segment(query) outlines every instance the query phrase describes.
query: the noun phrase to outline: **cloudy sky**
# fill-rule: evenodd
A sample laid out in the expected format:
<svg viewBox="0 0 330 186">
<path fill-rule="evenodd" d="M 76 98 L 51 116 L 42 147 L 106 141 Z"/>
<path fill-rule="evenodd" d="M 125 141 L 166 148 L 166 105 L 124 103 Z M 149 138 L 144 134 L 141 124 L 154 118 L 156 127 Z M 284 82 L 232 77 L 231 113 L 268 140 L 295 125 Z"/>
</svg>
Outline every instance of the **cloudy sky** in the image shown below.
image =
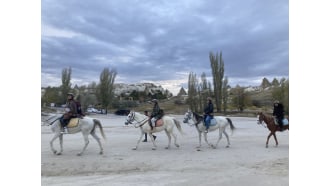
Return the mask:
<svg viewBox="0 0 330 186">
<path fill-rule="evenodd" d="M 68 0 L 41 0 L 41 86 L 60 86 L 62 69 L 72 67 L 72 84 L 86 85 L 93 81 L 98 83 L 100 74 L 104 68 L 116 69 L 117 75 L 115 83 L 129 83 L 152 82 L 165 88 L 176 94 L 182 85 L 186 89 L 189 73 L 193 72 L 199 77 L 204 71 L 211 80 L 211 71 L 209 57 L 210 52 L 216 53 L 221 51 L 225 66 L 225 74 L 228 78 L 230 85 L 234 86 L 238 84 L 244 86 L 260 84 L 263 77 L 269 78 L 270 82 L 274 78 L 288 78 L 289 74 L 289 7 L 288 0 L 189 0 L 96 0 L 90 1 Z"/>
</svg>

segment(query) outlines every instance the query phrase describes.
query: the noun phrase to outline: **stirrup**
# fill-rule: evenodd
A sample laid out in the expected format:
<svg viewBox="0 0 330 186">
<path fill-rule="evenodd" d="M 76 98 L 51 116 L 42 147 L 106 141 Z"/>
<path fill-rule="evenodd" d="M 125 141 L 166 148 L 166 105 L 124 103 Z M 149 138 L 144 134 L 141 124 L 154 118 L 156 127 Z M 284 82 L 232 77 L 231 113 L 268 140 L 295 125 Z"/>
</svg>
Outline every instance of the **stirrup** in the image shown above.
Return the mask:
<svg viewBox="0 0 330 186">
<path fill-rule="evenodd" d="M 61 131 L 61 134 L 68 134 L 68 131 L 66 127 L 62 129 L 64 130 Z"/>
</svg>

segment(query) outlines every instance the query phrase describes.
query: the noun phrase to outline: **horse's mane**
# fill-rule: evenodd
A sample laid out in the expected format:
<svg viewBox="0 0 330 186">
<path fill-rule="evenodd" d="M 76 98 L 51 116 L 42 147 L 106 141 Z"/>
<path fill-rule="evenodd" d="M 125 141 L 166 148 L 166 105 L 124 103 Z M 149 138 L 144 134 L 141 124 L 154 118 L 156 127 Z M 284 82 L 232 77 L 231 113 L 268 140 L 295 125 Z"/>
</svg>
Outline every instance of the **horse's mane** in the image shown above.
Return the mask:
<svg viewBox="0 0 330 186">
<path fill-rule="evenodd" d="M 195 117 L 195 118 L 197 122 L 196 124 L 198 124 L 202 121 L 204 117 L 195 112 L 192 112 L 194 117 Z"/>
</svg>

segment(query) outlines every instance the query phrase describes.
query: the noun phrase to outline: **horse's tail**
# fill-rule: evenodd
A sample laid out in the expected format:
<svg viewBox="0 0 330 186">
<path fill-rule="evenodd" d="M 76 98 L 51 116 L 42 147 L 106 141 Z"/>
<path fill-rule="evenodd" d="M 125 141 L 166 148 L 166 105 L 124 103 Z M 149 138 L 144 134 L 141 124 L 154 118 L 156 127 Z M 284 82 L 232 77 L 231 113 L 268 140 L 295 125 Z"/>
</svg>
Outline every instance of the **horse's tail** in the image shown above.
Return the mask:
<svg viewBox="0 0 330 186">
<path fill-rule="evenodd" d="M 230 118 L 226 118 L 230 125 L 230 128 L 232 132 L 232 136 L 235 129 L 236 129 L 232 122 Z"/>
<path fill-rule="evenodd" d="M 181 134 L 182 135 L 186 134 L 182 131 L 182 130 L 181 126 L 180 121 L 176 120 L 178 119 L 173 118 L 173 120 L 177 128 Z"/>
<path fill-rule="evenodd" d="M 100 128 L 101 134 L 104 140 L 105 139 L 106 139 L 103 129 L 103 128 L 100 121 L 97 119 L 93 119 L 94 124 L 94 128 L 92 130 L 93 133 L 95 131 L 95 127 L 98 126 Z"/>
</svg>

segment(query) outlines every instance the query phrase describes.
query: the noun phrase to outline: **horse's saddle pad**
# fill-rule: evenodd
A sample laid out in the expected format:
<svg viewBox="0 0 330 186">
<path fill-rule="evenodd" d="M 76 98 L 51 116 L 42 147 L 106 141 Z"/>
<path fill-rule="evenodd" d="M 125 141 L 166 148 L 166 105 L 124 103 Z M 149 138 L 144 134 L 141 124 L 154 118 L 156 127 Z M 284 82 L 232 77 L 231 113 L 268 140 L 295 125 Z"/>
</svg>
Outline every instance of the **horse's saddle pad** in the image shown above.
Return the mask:
<svg viewBox="0 0 330 186">
<path fill-rule="evenodd" d="M 69 128 L 76 127 L 77 126 L 79 122 L 79 118 L 72 118 L 67 126 Z"/>
<path fill-rule="evenodd" d="M 288 120 L 289 119 L 285 118 L 282 120 L 283 126 L 284 126 L 289 124 Z M 276 119 L 274 119 L 276 125 L 278 125 L 278 123 Z"/>
<path fill-rule="evenodd" d="M 216 119 L 211 119 L 210 124 L 210 126 L 216 125 L 217 124 Z"/>
<path fill-rule="evenodd" d="M 156 125 L 154 126 L 159 127 L 163 125 L 163 121 L 164 120 L 160 119 L 156 121 Z"/>
</svg>

